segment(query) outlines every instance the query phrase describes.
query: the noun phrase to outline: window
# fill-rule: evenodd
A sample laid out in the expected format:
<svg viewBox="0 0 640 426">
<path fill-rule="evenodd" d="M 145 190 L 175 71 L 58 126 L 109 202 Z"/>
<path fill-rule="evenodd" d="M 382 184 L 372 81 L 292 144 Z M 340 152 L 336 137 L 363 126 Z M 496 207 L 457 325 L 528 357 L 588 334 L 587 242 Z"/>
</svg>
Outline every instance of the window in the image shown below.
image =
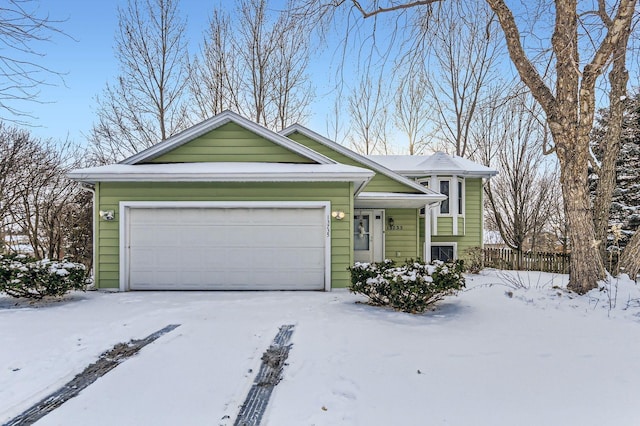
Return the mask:
<svg viewBox="0 0 640 426">
<path fill-rule="evenodd" d="M 446 262 L 455 259 L 455 245 L 431 245 L 431 260 L 438 260 Z"/>
<path fill-rule="evenodd" d="M 463 204 L 464 196 L 464 188 L 463 181 L 459 179 L 457 183 L 458 187 L 458 204 L 458 213 L 459 215 L 463 215 L 464 213 L 463 209 L 464 203 Z"/>
<path fill-rule="evenodd" d="M 430 179 L 426 179 L 424 180 L 418 180 L 417 182 L 421 185 L 427 188 L 429 188 L 430 184 L 429 183 Z M 420 216 L 423 217 L 424 217 L 425 213 L 425 209 L 426 208 L 422 207 L 419 212 Z"/>
<path fill-rule="evenodd" d="M 440 180 L 439 183 L 439 192 L 447 197 L 447 199 L 443 201 L 440 205 L 440 214 L 450 214 L 450 201 L 449 197 L 450 191 L 450 180 Z"/>
</svg>

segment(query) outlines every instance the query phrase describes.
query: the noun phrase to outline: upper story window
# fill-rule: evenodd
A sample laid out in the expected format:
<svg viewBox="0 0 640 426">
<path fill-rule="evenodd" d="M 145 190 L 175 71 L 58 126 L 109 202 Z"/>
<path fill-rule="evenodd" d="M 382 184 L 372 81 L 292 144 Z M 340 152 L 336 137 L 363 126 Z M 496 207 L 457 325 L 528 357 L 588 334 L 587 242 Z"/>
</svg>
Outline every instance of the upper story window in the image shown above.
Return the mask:
<svg viewBox="0 0 640 426">
<path fill-rule="evenodd" d="M 458 187 L 457 195 L 458 195 L 457 205 L 458 209 L 458 214 L 460 215 L 464 215 L 464 184 L 463 180 L 459 179 L 458 179 L 457 183 Z"/>
<path fill-rule="evenodd" d="M 455 179 L 450 177 L 448 178 L 441 178 L 437 179 L 437 185 L 434 189 L 448 198 L 440 203 L 439 215 L 464 215 L 465 205 L 465 185 L 463 177 Z M 418 180 L 418 183 L 428 188 L 430 187 L 430 178 Z M 451 199 L 452 193 L 452 189 L 455 189 L 454 199 Z M 420 214 L 424 216 L 424 208 L 420 210 Z"/>
<path fill-rule="evenodd" d="M 447 199 L 441 202 L 440 207 L 440 214 L 450 214 L 450 180 L 439 180 L 439 192 L 447 197 Z"/>
</svg>

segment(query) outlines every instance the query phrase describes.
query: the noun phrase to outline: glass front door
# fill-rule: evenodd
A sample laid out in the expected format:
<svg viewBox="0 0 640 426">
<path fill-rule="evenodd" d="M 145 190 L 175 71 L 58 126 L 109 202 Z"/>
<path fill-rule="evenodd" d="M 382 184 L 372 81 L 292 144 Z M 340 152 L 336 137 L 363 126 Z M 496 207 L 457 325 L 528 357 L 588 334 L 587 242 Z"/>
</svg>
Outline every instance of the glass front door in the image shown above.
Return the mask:
<svg viewBox="0 0 640 426">
<path fill-rule="evenodd" d="M 359 262 L 377 262 L 382 260 L 383 254 L 384 228 L 383 230 L 384 218 L 384 211 L 380 210 L 356 210 L 354 216 L 354 236 L 353 234 L 354 261 Z"/>
</svg>

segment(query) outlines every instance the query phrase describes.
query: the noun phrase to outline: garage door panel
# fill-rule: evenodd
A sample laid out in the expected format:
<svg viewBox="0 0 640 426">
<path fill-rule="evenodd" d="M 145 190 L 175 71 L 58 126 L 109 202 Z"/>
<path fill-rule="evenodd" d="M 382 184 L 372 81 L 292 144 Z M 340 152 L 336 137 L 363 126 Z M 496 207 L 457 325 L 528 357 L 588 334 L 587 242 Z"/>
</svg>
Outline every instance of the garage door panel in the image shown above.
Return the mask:
<svg viewBox="0 0 640 426">
<path fill-rule="evenodd" d="M 130 233 L 129 238 L 129 285 L 131 289 L 223 289 L 227 290 L 284 289 L 323 289 L 325 280 L 325 253 L 326 235 L 325 212 L 323 208 L 131 208 L 128 216 Z"/>
</svg>

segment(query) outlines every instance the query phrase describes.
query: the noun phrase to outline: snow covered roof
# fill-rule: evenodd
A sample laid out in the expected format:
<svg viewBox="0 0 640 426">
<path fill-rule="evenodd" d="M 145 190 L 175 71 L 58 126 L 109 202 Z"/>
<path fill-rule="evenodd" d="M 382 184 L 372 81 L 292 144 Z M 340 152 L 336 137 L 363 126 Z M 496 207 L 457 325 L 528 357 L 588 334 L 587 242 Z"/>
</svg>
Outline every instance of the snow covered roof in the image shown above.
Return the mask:
<svg viewBox="0 0 640 426">
<path fill-rule="evenodd" d="M 370 157 L 361 155 L 323 136 L 299 124 L 295 124 L 280 131 L 281 135 L 288 136 L 295 132 L 301 133 L 317 142 L 326 146 L 337 152 L 362 164 L 383 175 L 425 194 L 437 194 L 437 193 L 414 181 L 406 178 L 397 172 L 389 168 L 384 164 L 370 159 Z"/>
<path fill-rule="evenodd" d="M 227 123 L 232 122 L 274 143 L 302 156 L 320 164 L 332 164 L 336 162 L 329 158 L 289 139 L 278 133 L 272 131 L 231 111 L 227 110 L 187 129 L 167 139 L 120 162 L 122 164 L 136 164 L 149 161 L 158 157 L 174 149 Z"/>
<path fill-rule="evenodd" d="M 354 182 L 359 190 L 374 176 L 374 172 L 367 169 L 341 164 L 301 164 L 279 163 L 241 162 L 202 162 L 198 163 L 117 164 L 73 170 L 66 175 L 71 179 L 88 183 L 102 182 L 143 181 L 172 181 L 193 182 L 197 181 L 242 182 L 305 181 L 345 181 Z"/>
<path fill-rule="evenodd" d="M 415 177 L 431 175 L 454 175 L 474 177 L 491 177 L 496 175 L 497 171 L 485 166 L 464 158 L 457 156 L 451 156 L 442 152 L 438 152 L 429 156 L 417 155 L 369 155 L 368 158 L 404 176 Z"/>
</svg>

